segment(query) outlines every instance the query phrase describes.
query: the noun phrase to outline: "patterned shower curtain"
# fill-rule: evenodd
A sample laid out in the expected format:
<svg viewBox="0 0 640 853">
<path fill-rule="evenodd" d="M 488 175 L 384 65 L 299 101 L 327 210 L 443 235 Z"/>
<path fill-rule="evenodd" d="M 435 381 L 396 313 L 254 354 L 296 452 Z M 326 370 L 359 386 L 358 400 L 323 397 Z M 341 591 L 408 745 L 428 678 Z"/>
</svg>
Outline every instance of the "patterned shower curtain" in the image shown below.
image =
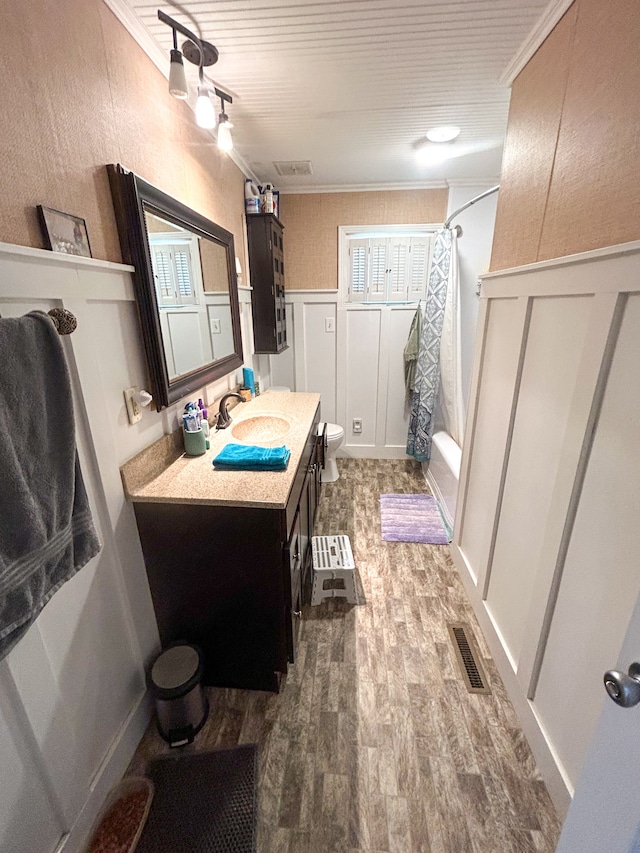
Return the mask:
<svg viewBox="0 0 640 853">
<path fill-rule="evenodd" d="M 436 236 L 427 290 L 419 352 L 416 371 L 415 388 L 411 395 L 410 418 L 406 452 L 420 462 L 430 460 L 434 413 L 437 401 L 440 378 L 440 344 L 445 312 L 447 292 L 452 256 L 452 232 L 448 229 L 442 229 Z"/>
</svg>

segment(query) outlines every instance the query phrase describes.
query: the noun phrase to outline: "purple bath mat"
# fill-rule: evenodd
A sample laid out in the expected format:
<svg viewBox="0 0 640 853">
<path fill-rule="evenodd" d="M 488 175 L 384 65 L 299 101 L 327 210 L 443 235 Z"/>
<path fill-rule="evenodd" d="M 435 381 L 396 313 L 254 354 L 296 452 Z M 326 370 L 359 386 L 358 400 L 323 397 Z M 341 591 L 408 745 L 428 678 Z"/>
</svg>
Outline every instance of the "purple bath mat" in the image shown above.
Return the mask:
<svg viewBox="0 0 640 853">
<path fill-rule="evenodd" d="M 382 538 L 385 541 L 408 542 L 430 544 L 448 544 L 450 540 L 442 521 L 436 500 L 432 496 L 424 494 L 382 494 L 380 498 Z"/>
</svg>

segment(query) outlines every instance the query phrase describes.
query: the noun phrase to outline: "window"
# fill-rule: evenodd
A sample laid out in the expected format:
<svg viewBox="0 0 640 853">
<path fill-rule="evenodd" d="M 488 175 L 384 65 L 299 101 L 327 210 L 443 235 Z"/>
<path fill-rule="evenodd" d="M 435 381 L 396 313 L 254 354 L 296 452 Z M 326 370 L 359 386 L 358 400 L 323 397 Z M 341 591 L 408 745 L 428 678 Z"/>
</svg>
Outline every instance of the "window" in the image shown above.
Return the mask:
<svg viewBox="0 0 640 853">
<path fill-rule="evenodd" d="M 192 248 L 191 241 L 182 241 L 154 234 L 150 236 L 152 265 L 158 301 L 159 306 L 167 306 L 192 305 L 198 303 L 194 277 L 191 253 Z"/>
<path fill-rule="evenodd" d="M 346 291 L 346 301 L 352 303 L 388 303 L 420 301 L 425 295 L 428 269 L 431 251 L 432 233 L 426 232 L 421 234 L 409 233 L 397 233 L 392 236 L 347 236 L 348 254 L 348 275 Z"/>
</svg>

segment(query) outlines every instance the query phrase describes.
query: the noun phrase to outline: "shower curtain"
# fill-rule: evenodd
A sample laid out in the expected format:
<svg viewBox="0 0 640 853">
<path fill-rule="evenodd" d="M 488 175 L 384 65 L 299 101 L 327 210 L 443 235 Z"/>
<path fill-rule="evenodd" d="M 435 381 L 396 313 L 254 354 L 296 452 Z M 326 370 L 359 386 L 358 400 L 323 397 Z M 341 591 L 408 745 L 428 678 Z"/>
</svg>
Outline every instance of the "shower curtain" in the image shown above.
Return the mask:
<svg viewBox="0 0 640 853">
<path fill-rule="evenodd" d="M 411 396 L 410 418 L 406 453 L 419 461 L 428 461 L 430 457 L 435 411 L 440 396 L 442 416 L 447 430 L 457 443 L 461 445 L 463 416 L 462 411 L 459 342 L 460 319 L 459 314 L 459 283 L 456 233 L 449 229 L 441 229 L 436 235 L 428 281 L 421 339 L 416 371 L 415 389 Z"/>
<path fill-rule="evenodd" d="M 461 317 L 459 259 L 457 244 L 458 237 L 455 228 L 451 232 L 451 255 L 440 349 L 440 386 L 436 421 L 440 420 L 444 429 L 454 440 L 458 446 L 462 447 L 464 424 L 464 403 L 462 393 L 461 347 Z"/>
</svg>

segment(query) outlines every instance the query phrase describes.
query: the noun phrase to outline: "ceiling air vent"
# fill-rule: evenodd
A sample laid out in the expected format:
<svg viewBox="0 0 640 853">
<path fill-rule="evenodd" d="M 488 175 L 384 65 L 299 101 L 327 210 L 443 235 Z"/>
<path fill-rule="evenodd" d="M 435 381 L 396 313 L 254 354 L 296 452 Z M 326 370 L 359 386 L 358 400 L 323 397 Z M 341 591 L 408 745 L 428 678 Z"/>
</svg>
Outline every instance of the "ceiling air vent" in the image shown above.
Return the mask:
<svg viewBox="0 0 640 853">
<path fill-rule="evenodd" d="M 274 161 L 273 164 L 278 174 L 282 176 L 297 176 L 312 175 L 313 171 L 311 161 Z"/>
</svg>

